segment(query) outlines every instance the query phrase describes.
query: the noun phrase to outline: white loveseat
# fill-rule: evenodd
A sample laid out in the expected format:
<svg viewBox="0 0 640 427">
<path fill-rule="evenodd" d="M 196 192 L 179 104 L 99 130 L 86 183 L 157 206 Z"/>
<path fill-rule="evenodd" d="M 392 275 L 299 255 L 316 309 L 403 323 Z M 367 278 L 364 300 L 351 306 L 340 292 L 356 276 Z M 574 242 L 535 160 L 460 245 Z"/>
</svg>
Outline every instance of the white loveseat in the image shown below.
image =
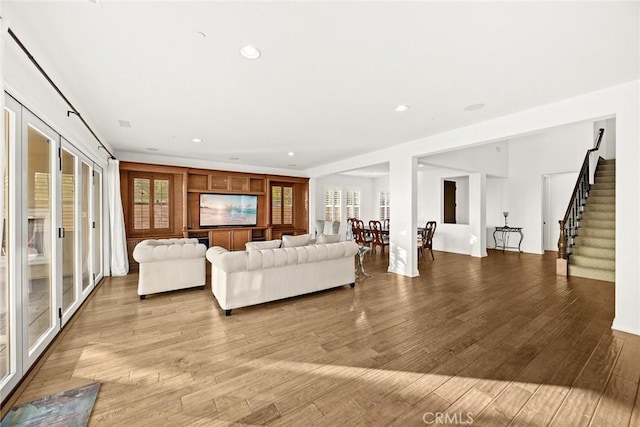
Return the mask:
<svg viewBox="0 0 640 427">
<path fill-rule="evenodd" d="M 349 284 L 353 287 L 355 283 L 354 256 L 358 251 L 358 247 L 354 242 L 346 241 L 336 243 L 268 249 L 230 252 L 220 247 L 213 247 L 208 249 L 206 256 L 212 265 L 212 291 L 220 306 L 225 312 L 229 316 L 232 309 L 286 298 Z"/>
<path fill-rule="evenodd" d="M 204 287 L 206 280 L 206 267 L 205 258 L 206 246 L 195 239 L 162 239 L 158 240 L 144 240 L 137 244 L 133 252 L 133 257 L 140 265 L 139 271 L 138 292 L 140 299 L 145 299 L 148 294 L 195 287 Z"/>
</svg>

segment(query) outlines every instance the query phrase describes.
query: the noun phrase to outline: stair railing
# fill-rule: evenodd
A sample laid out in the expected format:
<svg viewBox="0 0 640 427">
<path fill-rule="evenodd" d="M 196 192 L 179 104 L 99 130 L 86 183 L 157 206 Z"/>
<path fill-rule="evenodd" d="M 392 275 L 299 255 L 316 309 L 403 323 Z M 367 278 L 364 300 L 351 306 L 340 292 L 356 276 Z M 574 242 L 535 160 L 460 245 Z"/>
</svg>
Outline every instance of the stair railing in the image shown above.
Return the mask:
<svg viewBox="0 0 640 427">
<path fill-rule="evenodd" d="M 599 150 L 604 133 L 604 129 L 600 128 L 593 148 L 587 151 L 581 168 L 568 206 L 563 219 L 559 221 L 560 229 L 560 234 L 558 242 L 558 258 L 567 259 L 571 252 L 571 248 L 576 234 L 583 206 L 587 197 L 590 187 L 589 176 L 590 178 L 589 169 L 591 155 Z"/>
</svg>

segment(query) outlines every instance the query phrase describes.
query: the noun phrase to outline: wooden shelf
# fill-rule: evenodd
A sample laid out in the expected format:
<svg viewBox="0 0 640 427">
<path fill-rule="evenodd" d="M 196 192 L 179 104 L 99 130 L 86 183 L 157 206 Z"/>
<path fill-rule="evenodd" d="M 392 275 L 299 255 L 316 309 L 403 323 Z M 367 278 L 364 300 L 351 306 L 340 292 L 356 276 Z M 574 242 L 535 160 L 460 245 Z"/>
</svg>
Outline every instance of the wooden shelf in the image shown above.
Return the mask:
<svg viewBox="0 0 640 427">
<path fill-rule="evenodd" d="M 269 227 L 263 226 L 233 226 L 229 227 L 222 227 L 200 228 L 192 228 L 184 230 L 184 232 L 205 232 L 221 230 L 245 230 L 249 229 L 254 230 L 265 230 Z"/>
<path fill-rule="evenodd" d="M 249 191 L 235 192 L 224 191 L 214 190 L 190 189 L 187 189 L 188 194 L 189 193 L 202 193 L 206 194 L 208 193 L 227 194 L 231 194 L 252 195 L 263 195 L 266 193 L 264 192 Z"/>
</svg>

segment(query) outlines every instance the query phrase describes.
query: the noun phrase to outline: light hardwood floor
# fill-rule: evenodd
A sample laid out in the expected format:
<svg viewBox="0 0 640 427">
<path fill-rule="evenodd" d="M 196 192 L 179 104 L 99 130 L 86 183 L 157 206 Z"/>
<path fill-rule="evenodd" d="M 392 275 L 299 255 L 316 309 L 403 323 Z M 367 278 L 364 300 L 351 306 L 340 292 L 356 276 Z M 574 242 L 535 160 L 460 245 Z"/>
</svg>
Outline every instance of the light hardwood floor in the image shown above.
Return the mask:
<svg viewBox="0 0 640 427">
<path fill-rule="evenodd" d="M 486 259 L 436 252 L 435 262 L 428 258 L 420 262 L 421 277 L 411 279 L 386 273 L 387 260 L 377 253 L 364 261 L 372 277 L 358 280 L 355 288 L 345 287 L 235 311 L 226 318 L 208 289 L 181 291 L 151 296 L 141 302 L 136 295 L 137 275 L 106 279 L 17 401 L 22 402 L 95 381 L 103 383 L 89 424 L 128 426 L 227 425 L 231 423 L 254 425 L 423 425 L 442 413 L 440 421 L 473 421 L 473 426 L 528 426 L 549 425 L 640 426 L 640 337 L 610 330 L 614 307 L 614 284 L 586 279 L 556 277 L 554 257 L 491 251 Z"/>
</svg>

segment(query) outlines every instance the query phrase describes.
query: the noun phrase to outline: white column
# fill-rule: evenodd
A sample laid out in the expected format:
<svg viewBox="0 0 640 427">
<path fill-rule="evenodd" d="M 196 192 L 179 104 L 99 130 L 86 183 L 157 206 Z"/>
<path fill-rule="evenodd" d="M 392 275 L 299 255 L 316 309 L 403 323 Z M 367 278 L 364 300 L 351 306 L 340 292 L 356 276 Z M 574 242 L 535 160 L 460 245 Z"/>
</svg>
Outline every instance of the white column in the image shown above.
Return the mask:
<svg viewBox="0 0 640 427">
<path fill-rule="evenodd" d="M 486 247 L 486 173 L 473 173 L 469 175 L 469 215 L 471 256 L 478 257 L 483 257 L 487 256 Z"/>
<path fill-rule="evenodd" d="M 637 91 L 619 111 L 616 117 L 616 248 L 615 317 L 612 328 L 618 330 L 634 334 L 640 335 L 640 217 L 638 213 L 640 209 L 640 171 L 638 167 L 640 163 L 640 128 L 638 120 L 640 113 L 640 102 Z"/>
<path fill-rule="evenodd" d="M 315 235 L 315 223 L 316 219 L 317 199 L 317 178 L 310 178 L 308 185 L 308 211 L 309 215 L 308 220 L 308 229 L 312 236 Z"/>
<path fill-rule="evenodd" d="M 414 277 L 419 275 L 417 267 L 417 159 L 404 153 L 400 153 L 393 156 L 390 160 L 389 191 L 390 203 L 390 254 L 388 271 L 405 276 Z"/>
</svg>

